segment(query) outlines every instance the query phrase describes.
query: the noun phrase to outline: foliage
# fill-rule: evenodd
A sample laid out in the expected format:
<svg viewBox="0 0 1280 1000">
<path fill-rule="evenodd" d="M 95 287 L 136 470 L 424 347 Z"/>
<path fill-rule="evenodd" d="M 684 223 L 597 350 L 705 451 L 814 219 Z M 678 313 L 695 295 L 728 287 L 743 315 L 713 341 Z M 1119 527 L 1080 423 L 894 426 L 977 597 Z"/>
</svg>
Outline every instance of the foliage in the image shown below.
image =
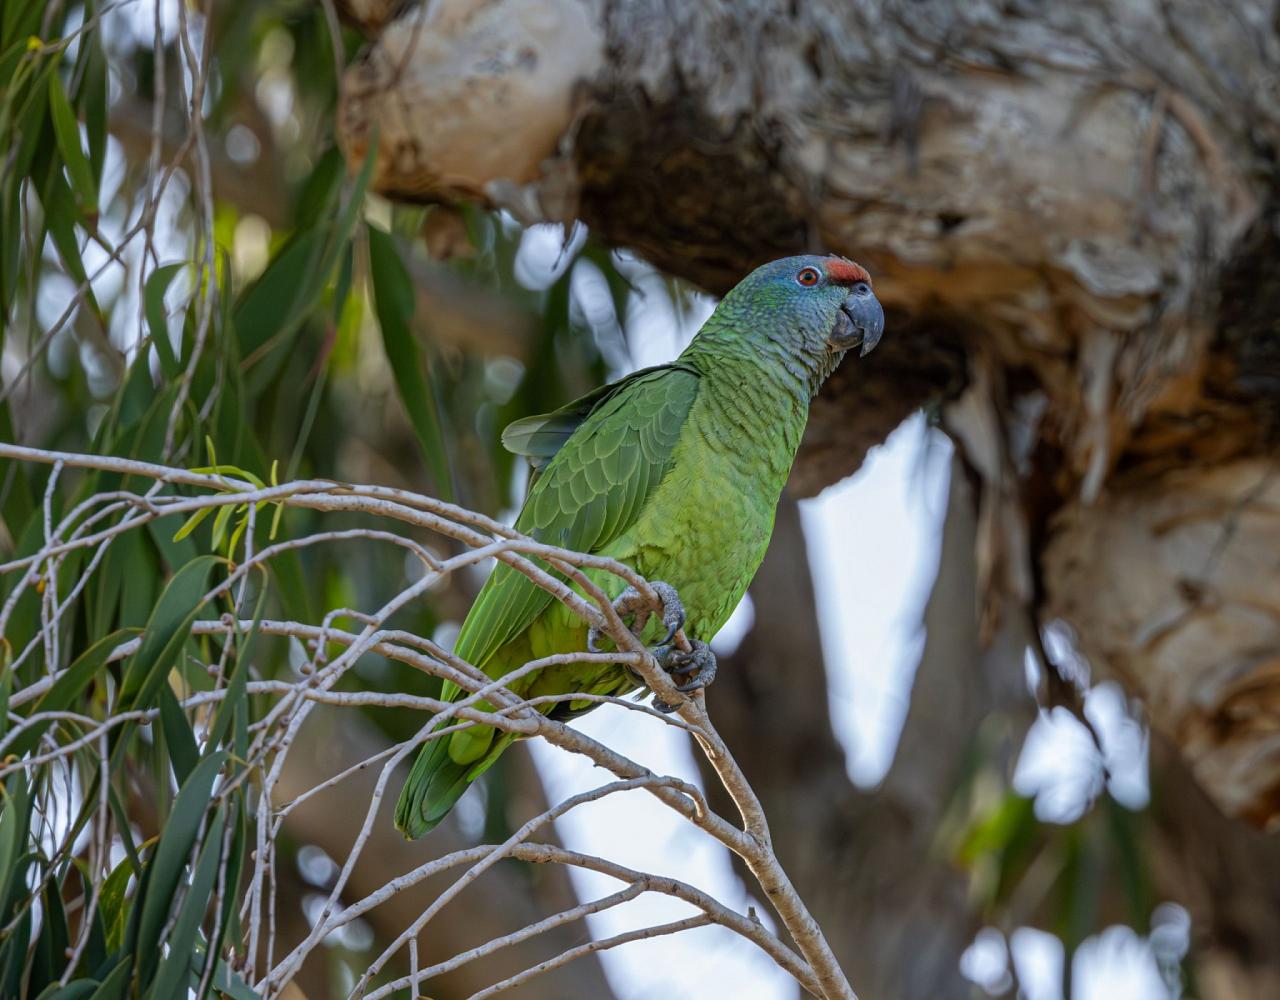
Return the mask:
<svg viewBox="0 0 1280 1000">
<path fill-rule="evenodd" d="M 92 1 L 82 5 L 7 4 L 0 19 L 0 237 L 0 345 L 7 366 L 0 396 L 0 441 L 180 466 L 265 489 L 296 477 L 344 479 L 368 470 L 448 496 L 463 453 L 497 454 L 502 411 L 558 401 L 564 386 L 597 382 L 604 368 L 595 350 L 537 351 L 538 364 L 468 355 L 436 339 L 407 268 L 448 272 L 460 298 L 500 295 L 514 313 L 536 317 L 547 345 L 570 339 L 569 268 L 544 292 L 524 290 L 511 277 L 521 231 L 509 221 L 466 211 L 473 247 L 455 266 L 429 262 L 411 240 L 425 213 L 395 210 L 366 195 L 370 166 L 350 177 L 328 133 L 335 92 L 334 48 L 345 58 L 355 39 L 332 36 L 320 5 L 216 5 L 211 16 L 177 4 L 151 19 L 125 5 Z M 91 497 L 157 496 L 159 484 L 125 472 L 36 465 L 0 459 L 0 658 L 0 741 L 5 757 L 0 819 L 0 994 L 54 997 L 172 996 L 191 988 L 249 995 L 231 966 L 205 961 L 245 933 L 237 887 L 258 834 L 246 756 L 265 704 L 248 693 L 248 679 L 292 675 L 288 642 L 261 643 L 255 623 L 270 615 L 312 621 L 320 608 L 381 606 L 407 572 L 399 550 L 286 549 L 233 590 L 226 586 L 254 541 L 301 539 L 317 528 L 317 512 L 262 503 L 197 506 L 185 523 L 155 522 L 28 563 L 55 533 L 87 534 L 139 514 L 125 499 L 98 507 Z M 373 653 L 360 663 L 359 678 L 408 695 L 433 693 L 439 680 Z M 505 459 L 485 478 L 470 461 L 458 494 L 492 509 L 512 503 L 511 465 Z M 289 195 L 269 223 L 222 194 L 239 174 Z M 428 637 L 465 597 L 464 593 L 403 609 L 397 624 Z M 275 122 L 246 113 L 263 78 L 284 92 L 287 107 Z M 247 624 L 229 636 L 191 635 L 192 621 L 242 614 Z M 153 103 L 162 127 L 156 142 L 130 140 L 131 115 L 150 129 Z M 394 734 L 417 731 L 415 713 L 401 710 L 383 724 Z M 237 136 L 259 148 L 244 170 L 228 156 Z M 224 691 L 215 711 L 190 706 L 194 694 Z M 123 660 L 115 654 L 139 632 L 144 640 Z M 350 513 L 337 526 L 355 528 L 369 519 Z"/>
</svg>

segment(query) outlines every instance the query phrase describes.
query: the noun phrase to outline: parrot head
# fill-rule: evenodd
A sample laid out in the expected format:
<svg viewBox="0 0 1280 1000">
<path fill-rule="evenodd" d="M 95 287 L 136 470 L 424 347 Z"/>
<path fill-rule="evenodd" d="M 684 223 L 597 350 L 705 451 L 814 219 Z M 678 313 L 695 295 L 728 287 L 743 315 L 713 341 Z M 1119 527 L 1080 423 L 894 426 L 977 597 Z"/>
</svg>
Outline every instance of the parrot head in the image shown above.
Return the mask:
<svg viewBox="0 0 1280 1000">
<path fill-rule="evenodd" d="M 793 348 L 810 355 L 823 352 L 839 357 L 855 347 L 863 357 L 878 344 L 884 329 L 884 312 L 872 289 L 870 275 L 861 265 L 840 256 L 805 255 L 779 259 L 757 268 L 728 293 L 720 307 L 731 313 L 744 313 L 743 319 L 759 318 L 762 306 L 771 318 L 783 320 L 781 325 Z M 778 332 L 777 323 L 770 323 L 766 335 L 775 340 Z"/>
</svg>

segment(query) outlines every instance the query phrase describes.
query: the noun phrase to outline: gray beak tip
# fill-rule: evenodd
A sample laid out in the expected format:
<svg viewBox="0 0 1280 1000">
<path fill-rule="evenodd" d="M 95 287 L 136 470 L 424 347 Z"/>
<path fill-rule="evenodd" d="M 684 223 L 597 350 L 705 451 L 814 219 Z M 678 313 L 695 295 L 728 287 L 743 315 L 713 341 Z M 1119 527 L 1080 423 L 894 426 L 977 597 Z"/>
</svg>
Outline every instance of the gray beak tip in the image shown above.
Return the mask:
<svg viewBox="0 0 1280 1000">
<path fill-rule="evenodd" d="M 849 298 L 840 308 L 843 315 L 840 324 L 841 333 L 846 347 L 859 346 L 859 357 L 864 357 L 876 347 L 882 337 L 884 328 L 884 313 L 881 305 L 873 294 Z"/>
</svg>

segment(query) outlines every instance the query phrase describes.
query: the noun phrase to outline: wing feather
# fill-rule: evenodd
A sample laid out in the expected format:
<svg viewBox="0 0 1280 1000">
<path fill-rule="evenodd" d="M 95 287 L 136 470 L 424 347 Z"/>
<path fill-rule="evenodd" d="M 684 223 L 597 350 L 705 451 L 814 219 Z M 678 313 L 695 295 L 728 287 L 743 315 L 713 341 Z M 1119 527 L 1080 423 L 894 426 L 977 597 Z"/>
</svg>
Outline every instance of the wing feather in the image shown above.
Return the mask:
<svg viewBox="0 0 1280 1000">
<path fill-rule="evenodd" d="M 674 364 L 642 371 L 550 414 L 518 421 L 503 434 L 504 445 L 540 464 L 540 469 L 515 526 L 538 540 L 586 552 L 598 552 L 634 524 L 649 497 L 668 470 L 679 435 L 697 392 L 699 377 L 695 370 Z M 512 567 L 499 563 L 488 579 L 462 627 L 456 647 L 458 655 L 483 668 L 495 651 L 527 628 L 553 599 Z M 446 698 L 457 693 L 448 685 Z M 575 420 L 571 433 L 564 431 Z"/>
</svg>

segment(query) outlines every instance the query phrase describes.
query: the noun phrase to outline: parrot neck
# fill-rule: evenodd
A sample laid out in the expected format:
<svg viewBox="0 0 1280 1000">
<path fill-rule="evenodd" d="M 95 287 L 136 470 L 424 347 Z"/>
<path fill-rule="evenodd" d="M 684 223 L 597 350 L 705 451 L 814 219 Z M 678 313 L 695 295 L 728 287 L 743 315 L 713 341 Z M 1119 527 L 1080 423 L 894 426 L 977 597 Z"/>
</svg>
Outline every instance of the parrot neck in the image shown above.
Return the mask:
<svg viewBox="0 0 1280 1000">
<path fill-rule="evenodd" d="M 703 388 L 698 397 L 706 402 L 709 424 L 705 431 L 727 448 L 741 448 L 745 441 L 780 441 L 781 448 L 767 449 L 770 478 L 780 490 L 794 458 L 807 420 L 810 401 L 839 359 L 825 350 L 810 356 L 797 354 L 793 345 L 787 346 L 770 341 L 747 343 L 714 337 L 697 337 L 681 356 L 680 361 L 700 370 Z"/>
<path fill-rule="evenodd" d="M 692 341 L 679 360 L 695 367 L 714 384 L 726 380 L 747 387 L 756 385 L 773 397 L 786 395 L 806 410 L 825 380 L 839 364 L 842 355 L 832 353 L 824 343 L 815 344 L 812 349 L 797 349 L 795 342 L 781 337 L 757 336 L 750 339 L 721 337 L 706 330 Z"/>
</svg>

